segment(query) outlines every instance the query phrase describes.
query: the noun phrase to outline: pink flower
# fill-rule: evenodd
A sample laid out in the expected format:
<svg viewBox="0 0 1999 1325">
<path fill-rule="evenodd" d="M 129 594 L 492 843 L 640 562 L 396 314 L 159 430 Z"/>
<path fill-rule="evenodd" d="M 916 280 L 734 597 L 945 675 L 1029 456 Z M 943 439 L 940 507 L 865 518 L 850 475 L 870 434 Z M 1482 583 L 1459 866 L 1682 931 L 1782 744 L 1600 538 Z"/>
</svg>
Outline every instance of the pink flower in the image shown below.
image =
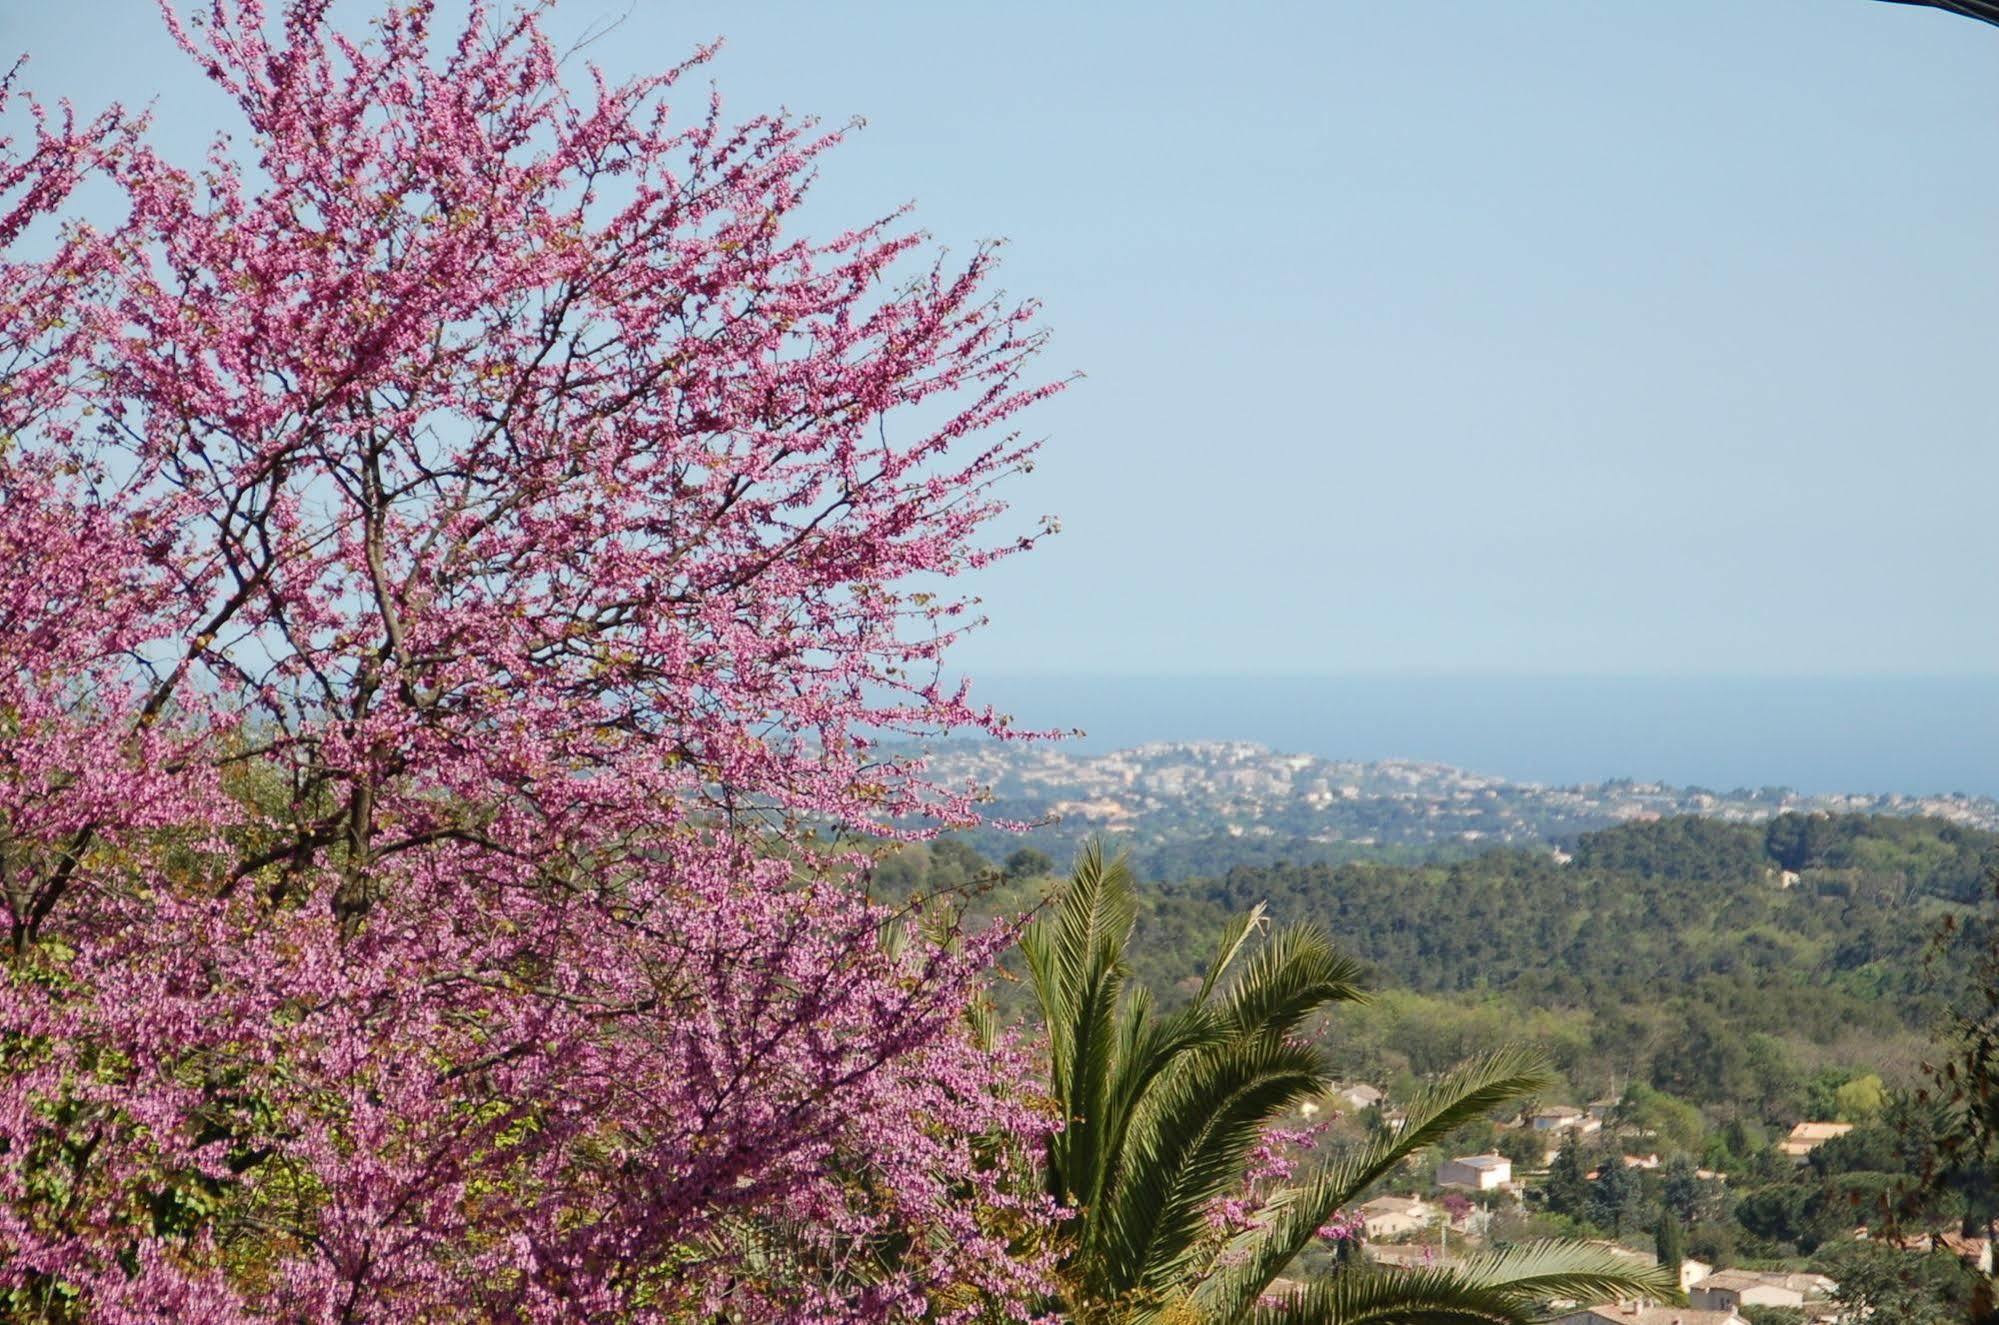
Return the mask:
<svg viewBox="0 0 1999 1325">
<path fill-rule="evenodd" d="M 896 217 L 815 243 L 790 228 L 812 174 L 841 135 L 778 116 L 729 125 L 715 103 L 670 107 L 682 67 L 620 85 L 586 71 L 571 90 L 537 15 L 478 4 L 450 35 L 430 0 L 397 0 L 361 36 L 336 32 L 325 0 L 214 0 L 170 30 L 243 117 L 199 172 L 166 162 L 117 114 L 84 126 L 31 109 L 32 134 L 0 144 L 0 437 L 0 601 L 0 893 L 12 962 L 0 992 L 0 1290 L 80 1292 L 95 1319 L 662 1319 L 701 1309 L 776 1320 L 895 1319 L 970 1301 L 1020 1316 L 1043 1286 L 1044 1261 L 1014 1253 L 1050 1215 L 1011 1179 L 1045 1120 L 1023 1100 L 1015 1048 L 975 1044 L 963 1016 L 1007 927 L 976 930 L 869 901 L 856 836 L 915 837 L 976 820 L 975 789 L 938 787 L 877 742 L 962 728 L 1019 736 L 939 675 L 971 600 L 939 586 L 1036 541 L 988 535 L 1001 485 L 1033 452 L 1005 430 L 1036 399 L 1034 309 L 991 296 L 992 251 L 947 268 Z M 50 257 L 13 261 L 11 244 L 89 174 L 123 188 L 130 216 L 111 234 L 71 228 Z M 44 1178 L 70 1165 L 59 1207 Z"/>
</svg>

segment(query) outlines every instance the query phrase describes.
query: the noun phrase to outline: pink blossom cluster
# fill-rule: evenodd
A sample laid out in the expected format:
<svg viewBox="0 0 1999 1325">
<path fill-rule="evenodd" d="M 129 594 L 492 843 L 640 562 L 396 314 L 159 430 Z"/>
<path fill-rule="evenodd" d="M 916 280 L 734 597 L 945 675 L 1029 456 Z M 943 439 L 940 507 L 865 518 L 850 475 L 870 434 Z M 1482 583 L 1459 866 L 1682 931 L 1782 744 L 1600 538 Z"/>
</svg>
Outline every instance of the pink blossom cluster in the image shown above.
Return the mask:
<svg viewBox="0 0 1999 1325">
<path fill-rule="evenodd" d="M 1209 1225 L 1217 1231 L 1230 1237 L 1256 1227 L 1272 1193 L 1295 1176 L 1318 1149 L 1337 1114 L 1298 1127 L 1266 1127 L 1246 1158 L 1242 1190 L 1215 1202 L 1208 1210 Z M 1353 1236 L 1360 1225 L 1359 1217 L 1340 1213 L 1319 1231 L 1321 1237 L 1336 1242 Z"/>
<path fill-rule="evenodd" d="M 243 119 L 196 171 L 169 162 L 120 114 L 81 124 L 0 89 L 23 134 L 0 143 L 0 560 L 21 570 L 0 582 L 0 908 L 9 934 L 0 1000 L 0 1299 L 95 1321 L 829 1319 L 1012 1318 L 1032 1312 L 1047 1214 L 1015 1179 L 1039 1127 L 1012 1044 L 980 1042 L 964 1015 L 1005 933 L 869 899 L 856 841 L 972 822 L 975 798 L 880 750 L 885 738 L 1006 724 L 939 679 L 945 652 L 976 615 L 951 581 L 1038 538 L 994 535 L 998 485 L 1032 455 L 1009 421 L 1055 387 L 1033 380 L 1034 310 L 989 295 L 990 249 L 948 267 L 894 216 L 812 243 L 789 224 L 836 133 L 778 116 L 730 124 L 712 97 L 684 119 L 670 95 L 690 65 L 622 84 L 587 70 L 573 92 L 535 6 L 471 12 L 447 33 L 431 0 L 393 2 L 359 35 L 335 27 L 330 0 L 216 0 L 166 23 Z M 83 177 L 114 182 L 130 210 L 101 232 L 65 216 Z"/>
</svg>

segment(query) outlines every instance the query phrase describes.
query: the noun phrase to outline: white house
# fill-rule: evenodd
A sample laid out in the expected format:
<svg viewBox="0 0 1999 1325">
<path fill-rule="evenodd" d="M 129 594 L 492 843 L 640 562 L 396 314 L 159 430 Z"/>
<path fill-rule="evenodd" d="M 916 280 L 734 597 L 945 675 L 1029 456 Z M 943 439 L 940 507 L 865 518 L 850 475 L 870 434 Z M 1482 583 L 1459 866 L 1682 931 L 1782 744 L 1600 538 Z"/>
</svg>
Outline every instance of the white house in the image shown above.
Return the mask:
<svg viewBox="0 0 1999 1325">
<path fill-rule="evenodd" d="M 1365 1083 L 1357 1083 L 1337 1088 L 1333 1093 L 1334 1097 L 1353 1109 L 1364 1109 L 1382 1104 L 1386 1098 L 1385 1093 L 1375 1086 Z"/>
<path fill-rule="evenodd" d="M 1370 1240 L 1402 1237 L 1423 1231 L 1433 1224 L 1439 1212 L 1437 1208 L 1418 1198 L 1384 1196 L 1368 1201 L 1359 1207 L 1366 1237 Z"/>
<path fill-rule="evenodd" d="M 1822 1301 L 1830 1297 L 1836 1285 L 1823 1275 L 1768 1272 L 1731 1269 L 1715 1272 L 1688 1289 L 1689 1300 L 1694 1306 L 1712 1310 L 1740 1310 L 1746 1307 L 1779 1307 L 1802 1308 L 1809 1302 Z"/>
<path fill-rule="evenodd" d="M 1853 1131 L 1853 1124 L 1821 1121 L 1805 1121 L 1795 1125 L 1778 1147 L 1780 1152 L 1792 1158 L 1795 1163 L 1803 1164 L 1810 1152 L 1825 1142 Z"/>
<path fill-rule="evenodd" d="M 1685 1292 L 1714 1272 L 1713 1266 L 1692 1258 L 1686 1258 L 1681 1261 L 1679 1276 L 1680 1289 Z"/>
<path fill-rule="evenodd" d="M 1558 1105 L 1544 1108 L 1531 1115 L 1529 1122 L 1534 1130 L 1541 1133 L 1572 1132 L 1580 1134 L 1590 1134 L 1602 1129 L 1602 1119 L 1574 1106 Z"/>
<path fill-rule="evenodd" d="M 1436 1181 L 1439 1186 L 1467 1188 L 1478 1191 L 1490 1191 L 1509 1184 L 1512 1180 L 1511 1160 L 1497 1153 L 1454 1157 L 1439 1166 Z"/>
</svg>

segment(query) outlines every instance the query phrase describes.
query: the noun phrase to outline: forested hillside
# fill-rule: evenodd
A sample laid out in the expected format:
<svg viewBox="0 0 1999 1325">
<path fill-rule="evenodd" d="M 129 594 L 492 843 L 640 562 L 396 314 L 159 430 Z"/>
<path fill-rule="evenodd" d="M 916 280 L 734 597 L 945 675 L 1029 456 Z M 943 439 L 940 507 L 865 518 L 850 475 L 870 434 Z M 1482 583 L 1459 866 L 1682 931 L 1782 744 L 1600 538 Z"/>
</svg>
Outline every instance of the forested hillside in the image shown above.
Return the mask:
<svg viewBox="0 0 1999 1325">
<path fill-rule="evenodd" d="M 1138 977 L 1170 999 L 1190 997 L 1225 918 L 1263 902 L 1274 923 L 1316 919 L 1370 969 L 1374 999 L 1333 1013 L 1322 1032 L 1344 1077 L 1383 1089 L 1392 1103 L 1465 1056 L 1513 1042 L 1549 1049 L 1564 1079 L 1540 1103 L 1595 1104 L 1606 1125 L 1549 1165 L 1550 1137 L 1498 1115 L 1453 1137 L 1452 1153 L 1499 1149 L 1530 1174 L 1527 1205 L 1504 1217 L 1494 1236 L 1517 1239 L 1556 1232 L 1618 1237 L 1646 1248 L 1668 1222 L 1686 1235 L 1685 1250 L 1712 1263 L 1813 1268 L 1862 1284 L 1902 1284 L 1909 1266 L 1849 1235 L 1910 1181 L 1934 1122 L 1913 1097 L 1945 1003 L 1962 995 L 1963 968 L 1935 954 L 1944 916 L 1981 938 L 1990 922 L 1978 901 L 1999 855 L 1999 836 L 1925 818 L 1787 815 L 1754 827 L 1681 816 L 1584 834 L 1558 852 L 1504 848 L 1450 863 L 1251 864 L 1146 889 L 1131 958 Z M 892 857 L 878 877 L 900 889 L 969 889 L 995 869 L 963 843 L 945 840 Z M 1054 861 L 1025 848 L 1008 857 L 984 905 L 1022 909 L 1050 891 Z M 1925 1219 L 1978 1222 L 1991 1212 L 1994 1193 L 1975 1175 L 1940 1186 Z M 1805 1119 L 1853 1123 L 1856 1129 L 1798 1163 L 1778 1148 L 1790 1126 Z M 1958 1300 L 1965 1289 L 1952 1264 L 1935 1265 L 1923 1302 Z M 1396 1190 L 1428 1191 L 1428 1173 L 1403 1177 Z M 1002 985 L 1000 1003 L 1018 1006 L 1022 991 Z M 1378 1127 L 1370 1109 L 1348 1120 Z"/>
<path fill-rule="evenodd" d="M 1719 1119 L 1788 1122 L 1822 1109 L 1831 1082 L 1870 1072 L 1899 1081 L 1915 1070 L 1955 971 L 1926 959 L 1942 915 L 1961 912 L 1970 924 L 1985 871 L 1999 861 L 1999 836 L 1934 820 L 1879 816 L 1783 816 L 1758 826 L 1679 817 L 1581 835 L 1562 852 L 1501 848 L 1464 860 L 1424 865 L 1366 863 L 1246 866 L 1149 890 L 1134 953 L 1141 976 L 1166 991 L 1195 977 L 1225 916 L 1263 901 L 1275 920 L 1317 919 L 1373 971 L 1376 1000 L 1341 1014 L 1332 1030 L 1355 1076 L 1424 1075 L 1490 1043 L 1530 1037 L 1550 1045 L 1579 1099 L 1592 1098 L 1638 1081 L 1669 1092 Z M 949 841 L 903 854 L 883 871 L 899 888 L 963 886 L 983 867 L 975 853 Z M 1045 860 L 1017 859 L 991 906 L 1029 904 Z"/>
<path fill-rule="evenodd" d="M 1641 1080 L 1715 1112 L 1788 1122 L 1814 1111 L 1813 1080 L 1860 1070 L 1902 1077 L 1916 1066 L 1950 972 L 1924 962 L 1940 915 L 1975 900 L 1987 863 L 1999 858 L 1999 837 L 1924 819 L 1783 816 L 1764 828 L 1678 818 L 1584 835 L 1563 857 L 1508 849 L 1432 868 L 1365 865 L 1245 868 L 1163 889 L 1141 944 L 1162 973 L 1184 978 L 1200 961 L 1199 933 L 1225 912 L 1265 900 L 1279 918 L 1317 917 L 1375 969 L 1384 996 L 1338 1027 L 1357 1074 L 1428 1073 L 1482 1041 L 1533 1029 L 1553 1043 L 1578 1093 L 1589 1098 Z"/>
</svg>

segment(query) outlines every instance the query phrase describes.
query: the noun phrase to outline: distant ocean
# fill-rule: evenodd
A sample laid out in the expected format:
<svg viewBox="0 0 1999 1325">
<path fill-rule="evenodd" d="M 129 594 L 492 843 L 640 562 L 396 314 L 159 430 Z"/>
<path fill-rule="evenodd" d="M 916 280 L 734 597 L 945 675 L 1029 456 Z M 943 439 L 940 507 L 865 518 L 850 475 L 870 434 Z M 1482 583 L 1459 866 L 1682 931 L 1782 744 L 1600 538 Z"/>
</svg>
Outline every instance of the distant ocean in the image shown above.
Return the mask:
<svg viewBox="0 0 1999 1325">
<path fill-rule="evenodd" d="M 1097 752 L 1158 740 L 1247 740 L 1287 752 L 1360 760 L 1402 757 L 1441 762 L 1522 781 L 1562 784 L 1627 777 L 1723 790 L 1784 786 L 1803 792 L 1999 794 L 1999 678 L 1587 678 L 1480 676 L 1337 677 L 1155 677 L 986 675 L 976 677 L 974 693 L 1030 727 L 1083 727 L 1079 748 Z"/>
</svg>

